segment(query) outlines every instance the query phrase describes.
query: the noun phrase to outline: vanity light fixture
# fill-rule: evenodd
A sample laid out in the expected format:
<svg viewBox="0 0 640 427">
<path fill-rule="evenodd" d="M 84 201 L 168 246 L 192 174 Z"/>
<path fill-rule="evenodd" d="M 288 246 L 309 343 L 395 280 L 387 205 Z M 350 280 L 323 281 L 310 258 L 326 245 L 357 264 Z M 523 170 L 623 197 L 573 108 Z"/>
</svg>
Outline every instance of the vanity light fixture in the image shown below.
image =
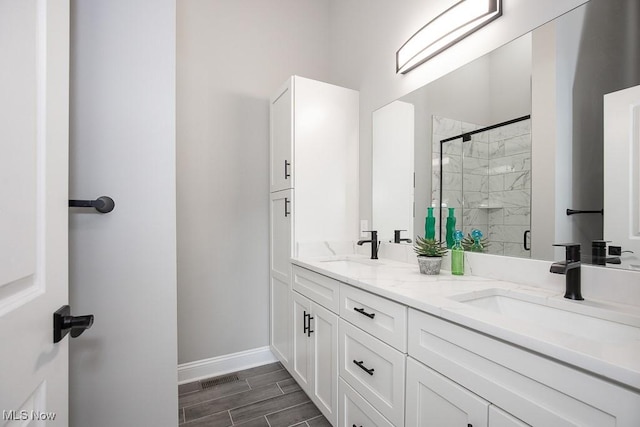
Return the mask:
<svg viewBox="0 0 640 427">
<path fill-rule="evenodd" d="M 396 53 L 396 73 L 404 74 L 413 69 L 498 17 L 502 15 L 502 0 L 461 0 L 428 23 L 412 36 Z"/>
</svg>

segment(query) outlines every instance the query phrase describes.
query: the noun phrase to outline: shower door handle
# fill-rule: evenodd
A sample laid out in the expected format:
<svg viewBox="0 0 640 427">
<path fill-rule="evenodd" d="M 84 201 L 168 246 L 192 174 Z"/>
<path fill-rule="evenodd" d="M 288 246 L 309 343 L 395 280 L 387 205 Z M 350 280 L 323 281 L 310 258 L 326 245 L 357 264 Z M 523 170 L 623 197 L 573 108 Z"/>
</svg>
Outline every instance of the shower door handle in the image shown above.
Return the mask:
<svg viewBox="0 0 640 427">
<path fill-rule="evenodd" d="M 524 250 L 529 251 L 530 251 L 531 247 L 529 246 L 527 246 L 527 235 L 530 235 L 531 231 L 530 230 L 526 230 L 524 233 L 523 238 L 523 244 Z"/>
</svg>

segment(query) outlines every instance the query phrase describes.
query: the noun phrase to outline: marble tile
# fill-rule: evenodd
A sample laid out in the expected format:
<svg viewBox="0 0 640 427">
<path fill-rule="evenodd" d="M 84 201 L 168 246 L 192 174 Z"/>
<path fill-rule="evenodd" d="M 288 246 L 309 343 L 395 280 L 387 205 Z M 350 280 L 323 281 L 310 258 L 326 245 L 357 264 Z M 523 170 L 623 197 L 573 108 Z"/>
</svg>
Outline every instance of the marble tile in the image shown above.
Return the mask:
<svg viewBox="0 0 640 427">
<path fill-rule="evenodd" d="M 448 191 L 443 191 L 442 204 L 447 207 L 451 207 L 460 208 L 462 205 L 462 198 L 463 196 L 461 191 L 446 190 Z"/>
<path fill-rule="evenodd" d="M 502 155 L 507 156 L 524 153 L 531 153 L 531 133 L 526 134 L 503 140 L 504 153 Z"/>
<path fill-rule="evenodd" d="M 529 120 L 526 120 L 518 122 L 512 124 L 503 126 L 490 130 L 489 141 L 497 141 L 511 138 L 525 134 L 530 133 L 531 125 Z"/>
<path fill-rule="evenodd" d="M 488 158 L 492 158 L 493 159 L 501 157 L 504 157 L 505 153 L 505 146 L 504 141 L 493 141 L 488 144 Z"/>
<path fill-rule="evenodd" d="M 464 192 L 464 208 L 475 208 L 483 206 L 487 206 L 489 203 L 489 194 L 484 192 Z"/>
<path fill-rule="evenodd" d="M 489 159 L 482 159 L 471 157 L 463 157 L 462 162 L 463 171 L 465 174 L 488 175 Z"/>
<path fill-rule="evenodd" d="M 497 175 L 489 175 L 488 179 L 488 183 L 489 187 L 488 191 L 492 192 L 499 191 L 504 191 L 505 187 L 505 183 L 504 174 L 501 174 Z"/>
<path fill-rule="evenodd" d="M 465 192 L 469 191 L 476 192 L 482 192 L 487 193 L 490 187 L 489 184 L 489 175 L 484 175 L 470 174 L 464 173 L 462 180 L 462 187 Z"/>
<path fill-rule="evenodd" d="M 462 224 L 465 226 L 473 226 L 482 230 L 486 230 L 488 226 L 488 214 L 487 209 L 476 209 L 473 208 L 469 209 L 463 209 L 463 220 Z"/>
<path fill-rule="evenodd" d="M 488 224 L 491 225 L 500 225 L 504 224 L 504 208 L 497 208 L 493 209 L 487 209 L 488 215 Z"/>
<path fill-rule="evenodd" d="M 515 207 L 529 207 L 531 204 L 531 191 L 526 189 L 519 190 L 496 192 L 489 192 L 489 206 Z"/>
<path fill-rule="evenodd" d="M 483 141 L 478 141 L 473 139 L 470 141 L 463 143 L 463 154 L 465 158 L 470 157 L 484 159 L 489 159 L 489 144 Z"/>
<path fill-rule="evenodd" d="M 508 190 L 531 189 L 531 171 L 527 170 L 528 171 L 523 171 L 504 174 L 504 190 Z"/>
<path fill-rule="evenodd" d="M 505 174 L 510 172 L 527 171 L 531 170 L 531 157 L 529 153 L 524 153 L 511 156 L 496 158 L 489 158 L 489 175 Z"/>
<path fill-rule="evenodd" d="M 433 115 L 432 118 L 432 131 L 434 134 L 445 135 L 456 135 L 462 133 L 461 121 L 459 121 L 447 118 L 441 116 Z"/>
<path fill-rule="evenodd" d="M 529 226 L 507 225 L 489 225 L 489 233 L 488 237 L 490 241 L 495 242 L 514 243 L 522 245 L 524 232 L 530 228 Z"/>
<path fill-rule="evenodd" d="M 463 154 L 463 150 L 462 139 L 459 139 L 447 142 L 441 144 L 441 140 L 447 139 L 452 135 L 433 135 L 433 153 L 439 153 L 441 148 L 444 155 L 445 154 L 457 155 L 459 156 Z"/>
<path fill-rule="evenodd" d="M 488 144 L 490 141 L 489 137 L 490 135 L 489 131 L 486 131 L 478 133 L 472 135 L 472 141 L 474 141 L 483 142 Z M 483 128 L 487 126 L 483 125 L 478 127 L 479 128 Z"/>
<path fill-rule="evenodd" d="M 454 190 L 461 191 L 463 187 L 462 186 L 462 178 L 464 176 L 460 173 L 447 172 L 443 174 L 443 190 Z"/>
<path fill-rule="evenodd" d="M 490 243 L 486 249 L 487 253 L 495 255 L 504 255 L 504 243 L 500 242 L 498 242 L 490 241 Z"/>
<path fill-rule="evenodd" d="M 504 215 L 503 224 L 508 225 L 523 225 L 530 226 L 531 222 L 531 209 L 528 207 L 508 207 L 503 209 Z"/>
</svg>

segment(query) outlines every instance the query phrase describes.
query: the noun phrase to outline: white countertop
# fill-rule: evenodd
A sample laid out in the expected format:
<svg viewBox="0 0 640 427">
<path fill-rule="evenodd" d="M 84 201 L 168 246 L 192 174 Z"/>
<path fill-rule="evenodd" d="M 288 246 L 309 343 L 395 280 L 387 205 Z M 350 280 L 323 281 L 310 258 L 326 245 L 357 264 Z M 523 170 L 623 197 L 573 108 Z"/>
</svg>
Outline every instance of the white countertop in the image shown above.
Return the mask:
<svg viewBox="0 0 640 427">
<path fill-rule="evenodd" d="M 589 338 L 589 331 L 580 330 L 578 334 L 565 332 L 538 324 L 536 319 L 519 320 L 456 301 L 456 296 L 472 293 L 480 294 L 497 289 L 501 295 L 517 292 L 519 298 L 530 297 L 532 302 L 544 300 L 546 305 L 560 307 L 572 304 L 571 311 L 585 314 L 602 309 L 614 315 L 607 318 L 631 325 L 640 331 L 640 307 L 595 300 L 571 301 L 563 298 L 563 294 L 547 289 L 476 276 L 454 276 L 443 270 L 439 276 L 420 275 L 417 265 L 384 259 L 372 261 L 361 255 L 292 259 L 292 263 L 416 309 L 439 317 L 520 346 L 541 354 L 640 390 L 640 335 L 632 339 L 607 342 Z M 562 328 L 571 330 L 572 326 L 565 324 Z"/>
</svg>

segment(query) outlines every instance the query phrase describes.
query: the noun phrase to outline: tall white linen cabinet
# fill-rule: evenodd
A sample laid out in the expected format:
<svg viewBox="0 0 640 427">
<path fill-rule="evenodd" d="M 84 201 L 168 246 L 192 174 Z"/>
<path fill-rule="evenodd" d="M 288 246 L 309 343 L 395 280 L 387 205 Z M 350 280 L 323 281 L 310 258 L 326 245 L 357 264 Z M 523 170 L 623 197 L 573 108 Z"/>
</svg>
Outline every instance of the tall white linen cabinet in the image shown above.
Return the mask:
<svg viewBox="0 0 640 427">
<path fill-rule="evenodd" d="M 337 425 L 337 318 L 337 313 L 311 301 L 293 290 L 291 257 L 319 255 L 333 246 L 347 247 L 358 238 L 358 156 L 359 134 L 359 95 L 357 91 L 293 75 L 273 96 L 270 104 L 270 344 L 273 352 L 333 425 Z"/>
</svg>

